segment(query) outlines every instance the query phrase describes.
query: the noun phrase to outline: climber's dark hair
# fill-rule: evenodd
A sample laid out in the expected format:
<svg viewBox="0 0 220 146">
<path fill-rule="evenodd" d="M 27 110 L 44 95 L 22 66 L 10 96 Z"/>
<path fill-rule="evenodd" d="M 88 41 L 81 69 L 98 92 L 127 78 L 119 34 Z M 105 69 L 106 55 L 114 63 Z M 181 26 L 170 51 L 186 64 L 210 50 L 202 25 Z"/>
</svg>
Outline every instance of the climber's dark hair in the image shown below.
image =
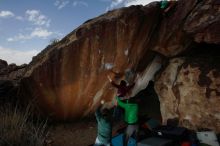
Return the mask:
<svg viewBox="0 0 220 146">
<path fill-rule="evenodd" d="M 127 84 L 125 80 L 121 80 L 120 85 L 124 86 L 128 85 Z"/>
</svg>

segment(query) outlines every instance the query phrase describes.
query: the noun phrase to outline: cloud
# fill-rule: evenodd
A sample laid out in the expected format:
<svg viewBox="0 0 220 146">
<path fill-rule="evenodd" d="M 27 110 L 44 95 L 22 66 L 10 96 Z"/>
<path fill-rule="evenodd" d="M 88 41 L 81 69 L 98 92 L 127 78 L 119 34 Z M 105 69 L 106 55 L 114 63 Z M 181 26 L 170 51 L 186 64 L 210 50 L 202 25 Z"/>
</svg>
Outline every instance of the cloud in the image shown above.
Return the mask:
<svg viewBox="0 0 220 146">
<path fill-rule="evenodd" d="M 81 5 L 87 7 L 88 7 L 88 3 L 81 1 L 74 1 L 73 4 L 73 6 Z"/>
<path fill-rule="evenodd" d="M 33 59 L 31 58 L 39 53 L 39 51 L 35 50 L 22 51 L 6 48 L 5 48 L 1 46 L 0 47 L 0 59 L 6 60 L 9 64 L 12 63 L 17 63 L 15 64 L 20 65 L 26 63 L 28 63 Z"/>
<path fill-rule="evenodd" d="M 0 18 L 6 18 L 13 17 L 18 20 L 23 20 L 23 17 L 19 16 L 16 16 L 13 12 L 9 11 L 0 11 Z"/>
<path fill-rule="evenodd" d="M 16 16 L 15 20 L 16 19 L 18 20 L 22 20 L 25 19 L 21 16 Z"/>
<path fill-rule="evenodd" d="M 45 26 L 49 27 L 50 25 L 50 21 L 52 21 L 45 16 L 46 15 L 40 14 L 42 13 L 38 10 L 28 10 L 27 9 L 26 14 L 28 21 L 29 21 L 35 24 L 36 25 L 41 26 Z"/>
<path fill-rule="evenodd" d="M 25 40 L 31 39 L 31 37 L 29 35 L 19 34 L 15 36 L 7 39 L 8 42 L 12 42 L 16 41 Z"/>
<path fill-rule="evenodd" d="M 54 4 L 59 10 L 65 7 L 69 2 L 70 1 L 64 0 L 56 0 Z"/>
<path fill-rule="evenodd" d="M 102 2 L 110 2 L 112 0 L 99 0 Z"/>
<path fill-rule="evenodd" d="M 107 7 L 107 10 L 109 10 L 113 9 L 122 4 L 127 0 L 112 0 L 112 1 L 109 7 Z"/>
<path fill-rule="evenodd" d="M 54 33 L 47 30 L 48 29 L 39 28 L 35 28 L 35 30 L 31 33 L 31 37 L 37 37 L 42 38 L 46 38 L 53 34 Z"/>
<path fill-rule="evenodd" d="M 41 38 L 45 39 L 52 35 L 54 33 L 50 31 L 46 30 L 48 29 L 39 28 L 41 27 L 37 28 L 36 28 L 29 34 L 23 35 L 25 34 L 19 34 L 13 37 L 7 39 L 8 42 L 21 41 L 27 40 L 35 38 Z"/>
<path fill-rule="evenodd" d="M 127 7 L 133 5 L 146 5 L 156 0 L 133 0 L 125 2 L 125 6 Z"/>
<path fill-rule="evenodd" d="M 0 18 L 4 18 L 13 17 L 14 15 L 15 14 L 10 11 L 0 11 Z"/>
<path fill-rule="evenodd" d="M 154 0 L 112 0 L 112 1 L 109 7 L 108 6 L 106 10 L 108 11 L 109 10 L 113 10 L 111 9 L 117 8 L 123 6 L 127 7 L 133 5 L 145 5 L 150 3 L 151 2 L 156 1 Z"/>
<path fill-rule="evenodd" d="M 68 0 L 56 0 L 54 4 L 57 8 L 57 9 L 61 10 L 59 9 L 62 9 L 67 6 L 68 3 L 69 5 L 70 1 Z M 83 1 L 73 1 L 72 5 L 75 7 L 80 5 L 83 6 L 88 7 L 88 3 L 87 3 Z"/>
</svg>

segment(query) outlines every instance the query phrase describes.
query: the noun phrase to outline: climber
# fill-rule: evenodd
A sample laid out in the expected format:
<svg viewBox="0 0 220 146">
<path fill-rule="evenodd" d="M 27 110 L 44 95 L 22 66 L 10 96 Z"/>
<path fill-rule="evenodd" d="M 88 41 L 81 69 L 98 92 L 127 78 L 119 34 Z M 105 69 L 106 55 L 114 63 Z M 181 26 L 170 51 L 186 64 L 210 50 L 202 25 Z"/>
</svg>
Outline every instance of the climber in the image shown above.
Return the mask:
<svg viewBox="0 0 220 146">
<path fill-rule="evenodd" d="M 132 85 L 127 85 L 126 81 L 122 80 L 121 81 L 119 85 L 117 84 L 108 76 L 108 78 L 111 84 L 118 89 L 117 91 L 117 95 L 115 96 L 119 97 L 120 100 L 124 100 L 129 98 L 128 97 L 127 95 L 130 90 L 134 87 L 135 83 L 131 84 Z M 116 105 L 115 105 L 116 107 L 114 109 L 114 114 L 113 114 L 116 120 L 120 120 L 122 115 L 122 109 Z"/>
<path fill-rule="evenodd" d="M 125 133 L 123 137 L 123 146 L 127 146 L 128 141 L 130 137 L 134 134 L 134 138 L 135 138 L 137 143 L 138 139 L 138 131 L 139 127 L 138 122 L 138 105 L 137 103 L 133 103 L 129 102 L 129 99 L 124 102 L 119 99 L 119 97 L 116 97 L 116 98 L 118 105 L 119 106 L 125 110 L 124 121 L 127 125 L 127 127 Z"/>
<path fill-rule="evenodd" d="M 160 1 L 160 8 L 163 9 L 163 15 L 164 15 L 170 11 L 175 5 L 176 4 L 176 0 L 166 1 L 168 0 L 164 0 Z"/>
<path fill-rule="evenodd" d="M 112 129 L 112 123 L 110 111 L 109 109 L 103 107 L 103 103 L 101 103 L 101 104 L 97 109 L 95 113 L 96 118 L 98 125 L 97 124 L 98 130 L 98 135 L 95 142 L 94 146 L 111 146 Z"/>
<path fill-rule="evenodd" d="M 160 8 L 163 9 L 167 8 L 168 4 L 168 1 L 167 0 L 164 0 L 160 1 Z"/>
<path fill-rule="evenodd" d="M 134 83 L 131 85 L 127 85 L 126 81 L 122 80 L 121 81 L 119 85 L 118 85 L 113 81 L 112 80 L 109 75 L 108 78 L 111 84 L 118 89 L 117 92 L 117 97 L 118 95 L 119 99 L 124 100 L 124 99 L 128 99 L 127 95 L 130 90 L 134 87 L 135 83 Z"/>
</svg>

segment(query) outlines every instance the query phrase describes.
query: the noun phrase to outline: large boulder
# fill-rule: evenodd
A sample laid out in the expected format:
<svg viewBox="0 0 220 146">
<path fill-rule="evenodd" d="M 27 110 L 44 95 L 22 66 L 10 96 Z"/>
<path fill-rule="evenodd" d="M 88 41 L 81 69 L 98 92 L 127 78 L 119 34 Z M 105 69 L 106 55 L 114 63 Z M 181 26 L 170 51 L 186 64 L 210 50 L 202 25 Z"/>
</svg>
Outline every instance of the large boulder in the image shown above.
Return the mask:
<svg viewBox="0 0 220 146">
<path fill-rule="evenodd" d="M 20 85 L 20 81 L 23 76 L 25 72 L 25 69 L 27 65 L 23 64 L 25 65 L 18 66 L 15 64 L 9 64 L 5 61 L 0 59 L 0 105 L 7 103 L 17 104 L 16 103 L 16 102 L 18 99 L 17 95 L 18 93 L 18 89 Z"/>
<path fill-rule="evenodd" d="M 159 3 L 155 2 L 145 6 L 133 6 L 112 11 L 93 19 L 89 20 L 73 31 L 60 41 L 50 45 L 33 59 L 31 63 L 25 68 L 25 74 L 22 78 L 19 93 L 20 97 L 27 99 L 34 99 L 42 112 L 47 115 L 50 115 L 59 119 L 75 119 L 91 114 L 103 99 L 110 104 L 115 95 L 115 91 L 107 80 L 107 75 L 110 75 L 117 83 L 122 79 L 126 79 L 130 81 L 136 80 L 136 84 L 131 93 L 133 97 L 140 91 L 145 88 L 150 80 L 154 79 L 154 75 L 157 74 L 156 85 L 156 90 L 160 100 L 160 106 L 164 124 L 169 118 L 178 118 L 181 125 L 196 129 L 201 127 L 214 129 L 220 132 L 219 119 L 220 108 L 216 105 L 219 104 L 219 32 L 219 5 L 217 1 L 185 0 L 178 0 L 172 9 L 166 13 L 160 7 Z M 213 49 L 212 44 L 218 50 L 214 52 L 214 58 L 210 53 Z M 205 50 L 202 58 L 196 55 Z M 194 51 L 193 56 L 188 55 L 188 51 Z M 146 92 L 141 92 L 141 96 L 145 96 Z M 161 66 L 161 63 L 163 68 L 157 73 Z M 167 61 L 170 63 L 166 66 Z"/>
<path fill-rule="evenodd" d="M 4 60 L 0 59 L 0 70 L 8 66 L 7 62 Z"/>
<path fill-rule="evenodd" d="M 5 61 L 0 59 L 0 76 L 7 74 L 7 69 L 6 69 L 8 65 L 9 64 Z"/>
<path fill-rule="evenodd" d="M 62 40 L 56 44 L 51 45 L 36 57 L 32 61 L 27 69 L 25 77 L 22 81 L 21 96 L 31 98 L 29 97 L 36 98 L 43 112 L 60 119 L 77 118 L 84 116 L 94 111 L 95 108 L 100 102 L 102 98 L 107 102 L 112 100 L 115 93 L 107 78 L 108 75 L 117 80 L 125 78 L 125 72 L 129 70 L 135 74 L 139 71 L 143 70 L 150 60 L 151 61 L 154 55 L 147 46 L 150 44 L 150 37 L 155 30 L 155 26 L 159 21 L 160 9 L 158 3 L 153 3 L 144 7 L 140 6 L 134 6 L 109 12 L 96 18 L 86 22 L 67 36 Z M 144 59 L 144 62 L 139 62 Z"/>
</svg>

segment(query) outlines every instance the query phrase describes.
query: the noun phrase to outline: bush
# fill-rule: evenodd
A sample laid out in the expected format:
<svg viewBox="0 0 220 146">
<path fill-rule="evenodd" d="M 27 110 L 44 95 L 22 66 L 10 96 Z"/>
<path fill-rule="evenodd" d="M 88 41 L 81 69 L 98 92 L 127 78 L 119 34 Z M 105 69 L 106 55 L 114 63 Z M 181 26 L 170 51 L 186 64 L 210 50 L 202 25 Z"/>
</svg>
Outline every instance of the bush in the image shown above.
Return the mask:
<svg viewBox="0 0 220 146">
<path fill-rule="evenodd" d="M 39 120 L 35 121 L 33 120 L 30 108 L 30 106 L 27 107 L 25 111 L 18 110 L 18 108 L 12 108 L 11 106 L 7 106 L 6 108 L 0 110 L 0 146 L 43 146 L 44 144 L 46 134 L 46 122 L 39 122 Z"/>
<path fill-rule="evenodd" d="M 60 40 L 55 38 L 50 40 L 50 44 L 48 45 L 53 45 L 57 44 Z"/>
</svg>

